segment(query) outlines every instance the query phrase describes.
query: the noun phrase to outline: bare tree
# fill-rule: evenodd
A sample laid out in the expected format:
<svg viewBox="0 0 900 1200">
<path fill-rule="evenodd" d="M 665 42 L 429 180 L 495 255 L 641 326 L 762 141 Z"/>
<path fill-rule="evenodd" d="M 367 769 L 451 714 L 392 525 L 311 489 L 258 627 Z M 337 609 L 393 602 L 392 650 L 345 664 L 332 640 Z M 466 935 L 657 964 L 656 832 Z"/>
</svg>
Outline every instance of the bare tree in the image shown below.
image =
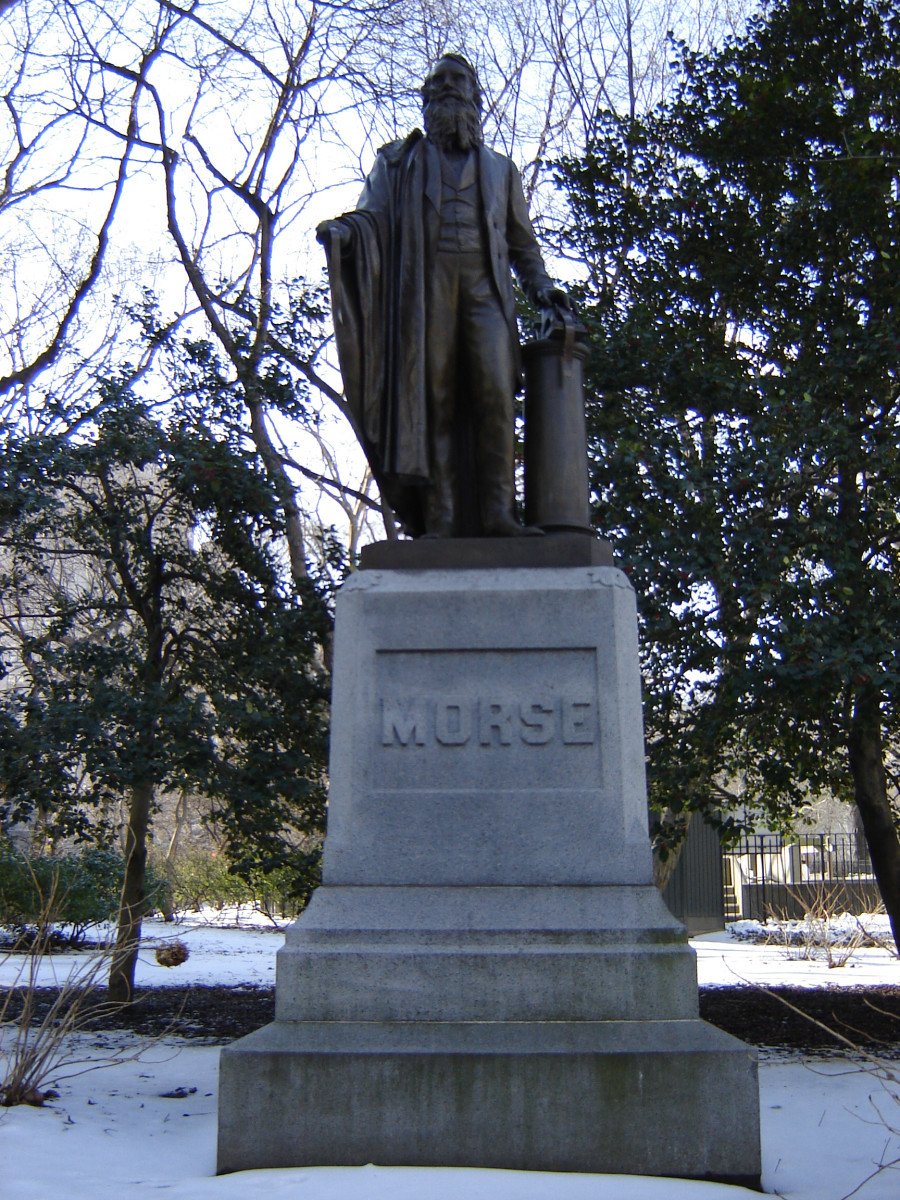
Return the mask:
<svg viewBox="0 0 900 1200">
<path fill-rule="evenodd" d="M 331 8 L 279 6 L 248 1 L 224 11 L 194 2 L 183 6 L 163 0 L 136 16 L 130 7 L 57 0 L 51 17 L 70 33 L 70 56 L 54 66 L 67 87 L 68 106 L 53 115 L 56 122 L 80 120 L 80 142 L 72 159 L 56 174 L 29 185 L 15 155 L 8 171 L 11 204 L 19 177 L 22 197 L 70 187 L 75 168 L 90 174 L 88 144 L 95 133 L 119 148 L 111 198 L 88 270 L 77 279 L 44 350 L 27 358 L 5 381 L 7 387 L 26 384 L 57 355 L 86 292 L 97 282 L 115 216 L 133 161 L 143 189 L 156 200 L 187 283 L 186 308 L 201 312 L 240 382 L 251 434 L 287 515 L 287 540 L 294 579 L 306 574 L 302 521 L 295 488 L 275 447 L 266 408 L 270 389 L 273 321 L 278 303 L 275 247 L 297 221 L 314 189 L 306 146 L 346 108 L 373 94 L 379 46 L 390 32 L 393 0 L 360 10 L 349 4 Z M 279 343 L 282 356 L 341 407 L 341 396 L 316 377 L 294 345 Z M 19 157 L 37 157 L 36 143 L 20 137 Z M 41 134 L 48 138 L 54 125 L 48 121 Z M 35 325 L 33 311 L 20 324 Z"/>
<path fill-rule="evenodd" d="M 160 51 L 159 31 L 134 64 L 130 77 L 106 73 L 96 51 L 102 49 L 102 32 L 90 24 L 88 11 L 76 22 L 85 35 L 80 42 L 69 6 L 22 1 L 8 14 L 0 32 L 3 44 L 3 102 L 0 111 L 0 244 L 8 269 L 0 284 L 0 299 L 7 317 L 0 344 L 0 394 L 25 388 L 58 358 L 74 334 L 82 303 L 101 277 L 114 226 L 139 142 L 138 106 L 145 79 Z M 115 136 L 85 112 L 85 97 L 105 108 L 121 111 L 121 129 Z M 50 53 L 53 43 L 62 49 Z"/>
<path fill-rule="evenodd" d="M 487 136 L 520 162 L 539 213 L 549 214 L 552 194 L 540 164 L 585 144 L 597 106 L 646 108 L 666 90 L 665 37 L 671 27 L 706 41 L 733 20 L 728 0 L 527 0 L 511 9 L 486 0 L 311 4 L 240 0 L 223 7 L 205 0 L 158 0 L 136 7 L 122 0 L 19 0 L 3 23 L 4 99 L 0 116 L 0 243 L 7 266 L 0 293 L 8 324 L 0 332 L 0 393 L 13 420 L 29 407 L 29 388 L 75 351 L 96 357 L 112 341 L 97 313 L 112 310 L 114 296 L 128 290 L 121 270 L 137 239 L 137 253 L 156 259 L 153 282 L 167 295 L 175 320 L 201 314 L 241 380 L 251 433 L 289 515 L 289 543 L 294 577 L 303 576 L 303 544 L 296 478 L 275 452 L 269 415 L 273 399 L 266 386 L 267 354 L 275 351 L 292 372 L 348 417 L 339 389 L 314 369 L 312 349 L 291 338 L 286 283 L 306 266 L 313 207 L 333 184 L 358 176 L 378 143 L 403 133 L 419 118 L 419 88 L 427 64 L 447 47 L 459 48 L 473 59 L 485 84 Z M 81 311 L 89 294 L 96 298 L 87 315 Z"/>
<path fill-rule="evenodd" d="M 664 97 L 671 82 L 667 52 L 669 33 L 682 37 L 698 48 L 705 48 L 741 26 L 749 0 L 524 0 L 511 7 L 480 0 L 462 5 L 421 0 L 407 17 L 407 44 L 391 58 L 392 102 L 381 106 L 398 130 L 417 116 L 418 90 L 426 66 L 447 48 L 462 51 L 475 65 L 487 97 L 485 120 L 487 138 L 521 165 L 527 196 L 544 211 L 551 189 L 538 197 L 538 184 L 548 182 L 540 168 L 544 161 L 584 149 L 599 107 L 632 113 L 648 110 Z"/>
</svg>

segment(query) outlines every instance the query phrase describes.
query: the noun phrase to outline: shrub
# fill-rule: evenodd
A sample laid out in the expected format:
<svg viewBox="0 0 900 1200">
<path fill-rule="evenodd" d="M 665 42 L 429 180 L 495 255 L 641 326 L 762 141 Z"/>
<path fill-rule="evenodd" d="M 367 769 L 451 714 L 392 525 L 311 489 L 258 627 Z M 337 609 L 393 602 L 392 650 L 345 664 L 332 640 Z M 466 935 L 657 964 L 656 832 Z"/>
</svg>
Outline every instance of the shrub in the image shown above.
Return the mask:
<svg viewBox="0 0 900 1200">
<path fill-rule="evenodd" d="M 249 903 L 254 899 L 250 885 L 243 879 L 230 872 L 227 860 L 216 852 L 192 849 L 178 854 L 167 862 L 166 871 L 172 891 L 174 907 L 181 910 L 197 910 L 206 905 L 220 909 L 228 906 Z"/>
<path fill-rule="evenodd" d="M 124 861 L 121 854 L 113 850 L 93 846 L 78 853 L 31 857 L 7 846 L 0 848 L 0 925 L 13 930 L 20 935 L 34 930 L 42 923 L 54 929 L 62 925 L 68 928 L 64 938 L 57 933 L 56 938 L 77 945 L 83 942 L 88 928 L 115 919 L 118 910 L 124 874 Z M 148 911 L 157 906 L 167 885 L 151 868 L 148 872 L 146 888 Z"/>
<path fill-rule="evenodd" d="M 47 1084 L 59 1078 L 59 1068 L 72 1064 L 75 1074 L 81 1073 L 78 1064 L 78 1044 L 69 1035 L 117 1011 L 123 1006 L 97 1000 L 108 973 L 112 948 L 108 945 L 82 956 L 66 975 L 42 1018 L 38 1011 L 38 984 L 43 964 L 53 951 L 56 935 L 51 917 L 58 910 L 54 881 L 60 877 L 50 872 L 51 890 L 42 894 L 42 906 L 29 932 L 20 934 L 11 951 L 28 951 L 14 968 L 13 980 L 0 991 L 0 1026 L 8 1025 L 0 1049 L 0 1105 L 10 1107 L 21 1104 L 39 1106 L 59 1094 Z M 4 875 L 30 904 L 27 889 L 20 889 L 18 876 L 33 864 L 22 855 L 15 870 Z M 43 892 L 38 873 L 30 869 L 32 892 Z M 8 868 L 13 856 L 4 852 L 1 857 Z M 49 875 L 44 867 L 38 867 L 41 878 Z"/>
<path fill-rule="evenodd" d="M 254 905 L 272 919 L 296 916 L 305 905 L 313 889 L 319 882 L 321 851 L 318 847 L 311 851 L 296 850 L 283 862 L 266 870 L 259 864 L 240 864 L 237 868 L 222 854 L 196 849 L 182 851 L 167 862 L 165 872 L 168 879 L 175 908 L 182 910 L 198 910 L 205 905 L 219 909 L 232 906 Z"/>
</svg>

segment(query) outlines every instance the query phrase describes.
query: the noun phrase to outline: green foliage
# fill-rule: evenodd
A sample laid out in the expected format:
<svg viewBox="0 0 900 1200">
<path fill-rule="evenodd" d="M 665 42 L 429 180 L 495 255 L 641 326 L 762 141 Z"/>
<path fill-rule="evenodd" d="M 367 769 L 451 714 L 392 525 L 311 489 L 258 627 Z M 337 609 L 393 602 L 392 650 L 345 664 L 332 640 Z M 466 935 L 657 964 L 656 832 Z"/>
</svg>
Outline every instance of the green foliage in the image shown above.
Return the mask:
<svg viewBox="0 0 900 1200">
<path fill-rule="evenodd" d="M 200 850 L 191 850 L 180 853 L 167 863 L 167 874 L 171 884 L 173 904 L 176 910 L 198 910 L 205 905 L 219 909 L 233 905 L 252 903 L 254 898 L 250 884 L 229 870 L 227 859 L 222 854 Z"/>
<path fill-rule="evenodd" d="M 33 857 L 3 845 L 0 849 L 0 925 L 19 934 L 35 930 L 40 926 L 68 927 L 64 940 L 75 944 L 82 942 L 88 928 L 114 919 L 117 913 L 124 875 L 124 861 L 118 852 L 98 847 L 90 847 L 78 852 Z M 148 905 L 154 908 L 168 887 L 162 878 L 151 870 L 147 884 Z"/>
<path fill-rule="evenodd" d="M 312 890 L 320 880 L 321 850 L 295 850 L 284 855 L 279 865 L 271 867 L 268 871 L 259 866 L 245 864 L 239 874 L 222 853 L 199 850 L 182 851 L 167 863 L 166 874 L 171 886 L 174 908 L 182 910 L 197 910 L 206 905 L 220 909 L 228 906 L 254 904 L 273 919 L 286 916 L 295 917 L 305 905 Z"/>
<path fill-rule="evenodd" d="M 297 835 L 319 834 L 323 825 L 329 681 L 321 657 L 332 630 L 326 595 L 314 584 L 296 586 L 286 570 L 283 548 L 284 515 L 240 421 L 234 386 L 206 343 L 191 342 L 166 349 L 171 394 L 164 406 L 143 399 L 121 380 L 100 380 L 94 421 L 76 438 L 8 431 L 0 468 L 0 575 L 9 619 L 0 626 L 0 656 L 8 673 L 0 698 L 0 823 L 37 822 L 48 838 L 102 839 L 118 826 L 120 809 L 138 792 L 184 791 L 212 800 L 212 819 L 222 832 L 230 860 L 263 869 L 289 857 Z"/>
<path fill-rule="evenodd" d="M 573 213 L 568 242 L 591 270 L 583 305 L 594 335 L 589 422 L 596 521 L 627 562 L 638 596 L 642 619 L 651 793 L 656 807 L 675 814 L 668 831 L 677 839 L 681 811 L 729 802 L 715 781 L 731 776 L 745 800 L 773 826 L 789 822 L 818 789 L 851 795 L 846 753 L 850 723 L 861 710 L 878 712 L 888 739 L 898 742 L 897 682 L 900 675 L 900 104 L 900 13 L 888 0 L 779 0 L 750 24 L 747 36 L 706 57 L 681 51 L 682 84 L 673 101 L 642 121 L 602 114 L 588 155 L 561 168 Z M 740 824 L 734 812 L 725 818 L 726 837 Z"/>
</svg>

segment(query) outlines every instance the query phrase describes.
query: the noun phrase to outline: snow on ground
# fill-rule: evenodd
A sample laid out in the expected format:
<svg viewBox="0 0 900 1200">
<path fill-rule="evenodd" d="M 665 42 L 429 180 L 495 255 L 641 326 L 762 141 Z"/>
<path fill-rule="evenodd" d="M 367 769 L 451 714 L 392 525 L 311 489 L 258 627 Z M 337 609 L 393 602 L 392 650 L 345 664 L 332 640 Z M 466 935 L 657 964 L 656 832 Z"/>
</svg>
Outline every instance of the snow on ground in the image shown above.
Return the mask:
<svg viewBox="0 0 900 1200">
<path fill-rule="evenodd" d="M 275 954 L 283 943 L 283 931 L 269 918 L 245 906 L 220 910 L 210 908 L 182 915 L 176 924 L 153 919 L 144 922 L 142 947 L 135 980 L 139 987 L 199 984 L 251 984 L 273 987 L 275 979 Z M 826 959 L 807 960 L 800 946 L 764 945 L 742 939 L 765 930 L 758 922 L 738 922 L 733 927 L 739 938 L 726 931 L 690 939 L 697 954 L 698 984 L 703 987 L 734 986 L 743 983 L 770 985 L 774 983 L 802 987 L 900 985 L 900 960 L 888 950 L 890 931 L 886 916 L 860 917 L 860 924 L 883 945 L 856 948 L 841 968 L 829 968 Z M 82 963 L 88 954 L 65 954 L 42 963 L 36 981 L 38 987 L 58 983 Z M 189 949 L 189 960 L 175 968 L 162 967 L 155 960 L 155 949 L 178 940 Z M 0 961 L 0 987 L 9 984 L 26 962 L 23 956 L 12 956 Z"/>
<path fill-rule="evenodd" d="M 284 942 L 283 931 L 268 918 L 246 907 L 221 910 L 208 908 L 196 913 L 185 914 L 174 924 L 159 920 L 143 921 L 142 940 L 135 980 L 137 987 L 248 984 L 275 986 L 275 954 Z M 42 962 L 35 976 L 35 986 L 50 986 L 60 983 L 91 956 L 91 951 L 56 955 Z M 180 940 L 190 952 L 187 961 L 174 969 L 160 966 L 155 957 L 155 949 Z M 10 984 L 27 963 L 24 956 L 10 955 L 4 960 L 0 957 L 0 987 Z M 100 930 L 98 934 L 111 940 L 112 930 Z"/>
<path fill-rule="evenodd" d="M 146 920 L 136 979 L 139 989 L 174 985 L 183 988 L 189 984 L 250 984 L 275 986 L 275 954 L 284 942 L 283 931 L 269 918 L 245 906 L 184 913 L 174 925 L 157 920 Z M 860 923 L 882 946 L 855 948 L 842 967 L 831 968 L 825 958 L 806 959 L 802 947 L 758 944 L 743 939 L 760 934 L 766 927 L 757 922 L 738 922 L 731 927 L 738 937 L 727 931 L 690 938 L 697 955 L 697 983 L 703 988 L 730 988 L 743 983 L 769 985 L 782 984 L 805 988 L 856 988 L 881 984 L 900 985 L 900 961 L 889 949 L 890 927 L 886 916 L 859 917 Z M 38 987 L 58 983 L 87 958 L 88 954 L 62 954 L 42 963 L 36 979 Z M 175 941 L 184 942 L 191 956 L 180 967 L 162 967 L 155 959 L 155 949 Z M 22 955 L 11 955 L 0 961 L 0 987 L 11 983 L 26 962 Z M 859 928 L 854 917 L 850 924 L 837 922 L 836 930 Z M 839 947 L 834 953 L 839 959 L 843 952 Z"/>
<path fill-rule="evenodd" d="M 783 945 L 755 943 L 742 939 L 762 934 L 767 928 L 756 922 L 737 922 L 727 930 L 690 939 L 697 954 L 698 984 L 703 987 L 734 986 L 742 983 L 807 987 L 851 987 L 881 985 L 900 985 L 900 960 L 889 949 L 891 934 L 887 917 L 876 915 L 837 921 L 833 932 L 848 934 L 861 927 L 881 944 L 874 947 L 859 946 L 850 952 L 850 947 L 836 945 L 832 951 L 835 961 L 849 954 L 843 966 L 831 968 L 822 951 L 814 961 L 807 958 L 802 944 Z M 793 924 L 795 944 L 802 941 L 802 922 Z M 767 931 L 771 937 L 778 937 L 770 925 Z"/>
<path fill-rule="evenodd" d="M 162 1191 L 173 1200 L 451 1200 L 742 1200 L 754 1193 L 718 1185 L 622 1176 L 557 1175 L 503 1171 L 365 1167 L 259 1171 L 214 1177 L 217 1048 L 172 1038 L 152 1044 L 119 1032 L 73 1036 L 70 1056 L 105 1065 L 81 1074 L 78 1065 L 57 1070 L 59 1098 L 43 1109 L 0 1109 L 0 1196 L 5 1200 L 139 1200 Z M 854 1195 L 861 1200 L 896 1200 L 900 1193 L 900 1086 L 884 1082 L 846 1058 L 810 1060 L 771 1054 L 760 1063 L 760 1077 L 764 1189 L 791 1200 L 840 1200 L 869 1179 Z M 243 919 L 241 928 L 221 927 L 233 914 L 193 914 L 175 927 L 148 921 L 139 977 L 141 984 L 271 983 L 281 936 L 268 921 Z M 781 947 L 755 945 L 720 933 L 694 939 L 701 985 L 733 985 L 743 980 L 766 984 L 792 983 L 798 986 L 900 984 L 900 964 L 883 949 L 858 949 L 845 967 L 829 970 L 826 963 L 797 960 Z M 185 942 L 191 955 L 184 965 L 167 970 L 154 963 L 154 945 L 177 938 Z M 54 966 L 59 979 L 81 955 L 59 955 Z M 10 959 L 0 965 L 0 986 L 14 977 L 18 964 Z"/>
<path fill-rule="evenodd" d="M 477 1170 L 428 1170 L 409 1168 L 324 1168 L 249 1172 L 214 1178 L 217 1048 L 169 1040 L 146 1048 L 138 1059 L 59 1081 L 60 1096 L 48 1109 L 14 1108 L 0 1115 L 0 1194 L 6 1200 L 136 1200 L 163 1192 L 173 1200 L 440 1200 L 748 1200 L 754 1194 L 740 1188 L 647 1178 L 565 1175 Z M 887 1132 L 878 1114 L 897 1125 L 900 1097 L 892 1099 L 872 1076 L 843 1060 L 811 1061 L 775 1058 L 763 1060 L 760 1071 L 764 1189 L 792 1200 L 840 1200 L 882 1164 L 900 1157 L 900 1138 Z M 890 1167 L 857 1192 L 861 1200 L 895 1200 L 900 1193 L 900 1170 Z M 137 1047 L 136 1039 L 117 1034 L 81 1039 L 80 1052 L 98 1058 Z"/>
</svg>

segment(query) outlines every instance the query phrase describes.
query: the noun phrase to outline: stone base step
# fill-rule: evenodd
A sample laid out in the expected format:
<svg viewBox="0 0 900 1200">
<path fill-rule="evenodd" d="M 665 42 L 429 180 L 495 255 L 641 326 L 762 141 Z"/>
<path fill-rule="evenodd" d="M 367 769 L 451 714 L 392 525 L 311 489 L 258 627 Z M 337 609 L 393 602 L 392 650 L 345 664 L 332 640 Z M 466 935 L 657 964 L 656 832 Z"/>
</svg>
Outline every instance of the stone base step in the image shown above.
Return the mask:
<svg viewBox="0 0 900 1200">
<path fill-rule="evenodd" d="M 717 1180 L 758 1188 L 760 1165 L 756 1054 L 739 1041 L 700 1021 L 513 1022 L 276 1022 L 222 1050 L 218 1172 L 259 1168 L 348 1165 L 470 1166 L 527 1170 L 643 1174 Z M 247 1111 L 266 1116 L 248 1122 Z"/>
</svg>

